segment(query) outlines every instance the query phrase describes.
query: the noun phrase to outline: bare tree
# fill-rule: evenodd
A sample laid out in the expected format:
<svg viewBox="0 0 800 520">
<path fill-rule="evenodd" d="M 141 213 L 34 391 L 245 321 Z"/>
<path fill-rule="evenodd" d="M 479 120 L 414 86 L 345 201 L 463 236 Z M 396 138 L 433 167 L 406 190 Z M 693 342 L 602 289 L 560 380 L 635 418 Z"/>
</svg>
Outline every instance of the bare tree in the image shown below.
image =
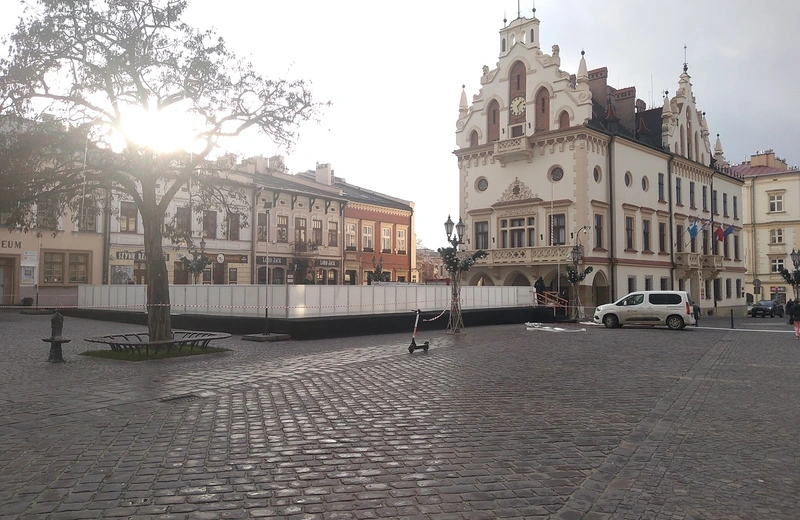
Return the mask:
<svg viewBox="0 0 800 520">
<path fill-rule="evenodd" d="M 21 18 L 14 33 L 4 42 L 10 53 L 0 63 L 0 136 L 10 146 L 0 152 L 0 191 L 6 188 L 3 211 L 12 213 L 11 224 L 28 229 L 36 224 L 31 205 L 45 197 L 63 212 L 68 206 L 83 211 L 85 197 L 104 201 L 111 192 L 133 201 L 142 217 L 147 268 L 148 327 L 151 340 L 171 336 L 170 308 L 167 273 L 162 244 L 167 206 L 183 185 L 196 186 L 195 204 L 231 208 L 231 200 L 248 203 L 240 186 L 219 181 L 234 160 L 212 160 L 227 140 L 253 128 L 283 146 L 294 142 L 299 123 L 314 117 L 318 108 L 304 82 L 265 78 L 251 64 L 236 57 L 212 31 L 200 31 L 180 21 L 188 3 L 183 0 L 38 0 Z M 145 142 L 130 134 L 130 123 L 137 113 L 146 115 L 175 113 L 192 121 L 191 151 L 162 149 L 159 143 Z"/>
</svg>

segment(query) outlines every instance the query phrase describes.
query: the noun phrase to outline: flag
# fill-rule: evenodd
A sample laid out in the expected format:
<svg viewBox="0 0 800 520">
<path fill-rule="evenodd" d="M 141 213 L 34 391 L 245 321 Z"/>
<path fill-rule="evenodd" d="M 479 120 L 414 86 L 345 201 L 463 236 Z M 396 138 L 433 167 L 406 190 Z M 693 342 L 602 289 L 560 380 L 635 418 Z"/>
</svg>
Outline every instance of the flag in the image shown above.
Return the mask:
<svg viewBox="0 0 800 520">
<path fill-rule="evenodd" d="M 724 236 L 726 236 L 730 235 L 734 233 L 734 227 L 732 223 L 724 232 Z"/>
<path fill-rule="evenodd" d="M 714 232 L 718 241 L 723 241 L 724 239 L 724 233 L 722 225 L 719 225 L 715 232 Z"/>
<path fill-rule="evenodd" d="M 691 238 L 695 238 L 698 235 L 699 231 L 699 218 L 696 217 L 694 221 L 687 227 L 687 231 L 688 231 Z"/>
</svg>

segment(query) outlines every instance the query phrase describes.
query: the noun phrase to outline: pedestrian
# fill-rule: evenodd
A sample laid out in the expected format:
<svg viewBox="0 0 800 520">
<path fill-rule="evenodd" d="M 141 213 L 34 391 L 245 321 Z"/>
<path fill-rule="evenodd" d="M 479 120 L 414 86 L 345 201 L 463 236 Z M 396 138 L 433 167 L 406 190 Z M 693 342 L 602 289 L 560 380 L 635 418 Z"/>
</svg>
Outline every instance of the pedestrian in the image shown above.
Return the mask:
<svg viewBox="0 0 800 520">
<path fill-rule="evenodd" d="M 544 294 L 546 289 L 545 282 L 541 276 L 534 282 L 534 288 L 535 288 L 538 301 L 540 304 L 544 303 Z"/>
<path fill-rule="evenodd" d="M 794 307 L 795 303 L 792 299 L 789 299 L 786 304 L 785 307 L 785 314 L 791 317 L 792 313 L 793 305 Z"/>
<path fill-rule="evenodd" d="M 701 313 L 701 311 L 700 307 L 697 303 L 693 302 L 692 306 L 694 317 L 696 321 L 695 326 L 699 326 L 699 321 Z"/>
<path fill-rule="evenodd" d="M 792 308 L 792 311 L 790 315 L 790 322 L 793 324 L 796 338 L 800 340 L 800 303 L 795 303 Z"/>
</svg>

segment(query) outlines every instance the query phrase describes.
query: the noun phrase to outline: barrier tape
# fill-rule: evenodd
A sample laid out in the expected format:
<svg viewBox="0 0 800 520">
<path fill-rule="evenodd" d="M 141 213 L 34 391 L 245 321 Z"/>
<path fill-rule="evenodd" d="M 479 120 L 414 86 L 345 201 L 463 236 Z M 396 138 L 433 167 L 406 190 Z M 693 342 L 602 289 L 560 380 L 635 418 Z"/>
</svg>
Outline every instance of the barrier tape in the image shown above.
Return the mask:
<svg viewBox="0 0 800 520">
<path fill-rule="evenodd" d="M 439 315 L 433 318 L 428 319 L 424 319 L 424 317 L 422 321 L 427 322 L 435 321 L 443 316 L 447 310 L 448 309 L 444 309 Z"/>
</svg>

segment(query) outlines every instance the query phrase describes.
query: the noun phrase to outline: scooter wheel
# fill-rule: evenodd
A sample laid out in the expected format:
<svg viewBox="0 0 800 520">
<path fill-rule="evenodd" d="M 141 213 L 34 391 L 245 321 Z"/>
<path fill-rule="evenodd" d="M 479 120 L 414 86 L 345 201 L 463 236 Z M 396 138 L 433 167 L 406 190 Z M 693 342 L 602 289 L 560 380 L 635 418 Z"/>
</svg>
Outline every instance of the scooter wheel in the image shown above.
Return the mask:
<svg viewBox="0 0 800 520">
<path fill-rule="evenodd" d="M 427 352 L 429 348 L 429 344 L 430 343 L 426 342 L 423 347 L 423 351 L 426 352 Z"/>
<path fill-rule="evenodd" d="M 409 353 L 412 353 L 412 355 L 415 349 L 414 346 L 409 346 L 408 349 Z"/>
</svg>

